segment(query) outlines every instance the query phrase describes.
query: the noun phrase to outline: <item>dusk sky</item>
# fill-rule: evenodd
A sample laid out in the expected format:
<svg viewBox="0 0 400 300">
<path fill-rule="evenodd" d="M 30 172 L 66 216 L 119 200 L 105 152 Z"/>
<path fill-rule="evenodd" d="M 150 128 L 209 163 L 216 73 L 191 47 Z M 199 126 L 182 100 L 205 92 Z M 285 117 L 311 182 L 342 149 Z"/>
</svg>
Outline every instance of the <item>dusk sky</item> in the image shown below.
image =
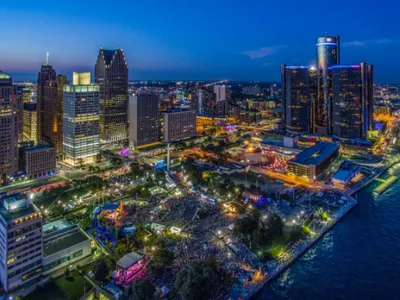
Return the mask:
<svg viewBox="0 0 400 300">
<path fill-rule="evenodd" d="M 280 81 L 280 64 L 308 65 L 315 63 L 315 40 L 318 35 L 341 35 L 341 64 L 354 64 L 364 61 L 375 66 L 375 81 L 381 83 L 400 83 L 400 61 L 397 56 L 400 51 L 400 32 L 398 22 L 399 3 L 392 0 L 375 1 L 373 6 L 361 0 L 309 1 L 221 0 L 185 1 L 181 0 L 161 1 L 150 0 L 142 1 L 128 0 L 100 1 L 53 1 L 43 0 L 37 1 L 16 0 L 0 2 L 1 46 L 0 69 L 13 75 L 14 79 L 36 79 L 36 74 L 45 58 L 46 51 L 50 51 L 50 62 L 58 73 L 66 73 L 69 78 L 72 71 L 93 71 L 99 48 L 114 48 L 118 46 L 124 50 L 129 67 L 130 79 L 216 79 Z"/>
</svg>

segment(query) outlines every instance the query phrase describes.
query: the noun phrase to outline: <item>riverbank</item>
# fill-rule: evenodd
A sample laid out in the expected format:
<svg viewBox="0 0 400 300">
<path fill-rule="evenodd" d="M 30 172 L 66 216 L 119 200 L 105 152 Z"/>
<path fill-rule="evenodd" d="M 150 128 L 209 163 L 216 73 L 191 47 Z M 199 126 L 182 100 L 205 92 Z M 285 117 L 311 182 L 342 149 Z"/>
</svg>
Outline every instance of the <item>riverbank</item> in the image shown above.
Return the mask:
<svg viewBox="0 0 400 300">
<path fill-rule="evenodd" d="M 357 201 L 353 197 L 348 196 L 346 204 L 343 205 L 340 210 L 335 213 L 329 223 L 319 232 L 310 238 L 304 239 L 298 246 L 295 251 L 295 254 L 285 263 L 280 265 L 274 270 L 270 273 L 266 274 L 265 279 L 259 283 L 254 286 L 251 282 L 247 288 L 246 294 L 242 299 L 249 299 L 256 295 L 264 286 L 279 276 L 283 272 L 292 264 L 299 258 L 306 253 L 309 248 L 310 248 L 320 239 L 328 232 L 349 212 L 357 205 Z"/>
</svg>

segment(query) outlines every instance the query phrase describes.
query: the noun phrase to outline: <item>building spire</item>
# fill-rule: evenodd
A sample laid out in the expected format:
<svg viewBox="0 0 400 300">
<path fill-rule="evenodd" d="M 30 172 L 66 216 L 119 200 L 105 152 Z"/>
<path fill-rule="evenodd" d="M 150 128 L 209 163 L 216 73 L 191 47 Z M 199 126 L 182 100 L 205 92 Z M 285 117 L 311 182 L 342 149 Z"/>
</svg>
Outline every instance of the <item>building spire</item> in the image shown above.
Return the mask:
<svg viewBox="0 0 400 300">
<path fill-rule="evenodd" d="M 48 65 L 49 53 L 47 50 L 46 55 L 46 60 L 45 64 Z"/>
</svg>

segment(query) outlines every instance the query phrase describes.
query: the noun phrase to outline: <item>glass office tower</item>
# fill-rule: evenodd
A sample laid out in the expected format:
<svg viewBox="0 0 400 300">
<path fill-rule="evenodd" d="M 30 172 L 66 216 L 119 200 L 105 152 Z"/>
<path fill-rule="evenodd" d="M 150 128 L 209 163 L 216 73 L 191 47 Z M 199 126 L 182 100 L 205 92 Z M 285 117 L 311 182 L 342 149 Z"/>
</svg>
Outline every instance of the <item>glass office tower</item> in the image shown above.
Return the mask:
<svg viewBox="0 0 400 300">
<path fill-rule="evenodd" d="M 128 94 L 128 68 L 123 51 L 119 48 L 115 50 L 110 50 L 100 49 L 95 69 L 95 81 L 100 87 L 100 139 L 102 144 L 116 142 L 125 142 L 128 138 L 127 128 Z"/>
<path fill-rule="evenodd" d="M 310 71 L 309 67 L 301 66 L 283 66 L 283 84 L 282 89 L 284 96 L 283 102 L 284 104 L 283 111 L 286 130 L 290 132 L 302 133 L 306 133 L 310 131 L 310 107 L 311 109 L 310 100 Z"/>
<path fill-rule="evenodd" d="M 363 63 L 359 65 L 334 66 L 330 68 L 332 72 L 332 134 L 341 139 L 352 139 L 357 138 L 366 139 L 368 131 L 372 126 L 372 121 L 371 116 L 373 108 L 372 103 L 373 101 L 371 92 L 373 83 L 373 79 L 372 67 Z"/>
<path fill-rule="evenodd" d="M 79 73 L 73 72 L 73 84 L 64 85 L 63 92 L 63 142 L 64 162 L 72 166 L 79 166 L 83 164 L 92 163 L 96 162 L 96 157 L 100 152 L 100 144 L 99 140 L 100 128 L 99 124 L 100 104 L 100 89 L 99 85 L 94 85 L 90 84 L 90 73 Z"/>
<path fill-rule="evenodd" d="M 51 65 L 46 64 L 41 65 L 41 69 L 38 74 L 37 95 L 38 122 L 38 130 L 39 140 L 56 145 L 57 141 L 57 117 L 58 111 L 61 107 L 57 106 L 57 81 L 56 72 Z"/>
<path fill-rule="evenodd" d="M 318 81 L 318 98 L 315 107 L 315 126 L 314 124 L 315 133 L 326 135 L 327 134 L 331 134 L 331 95 L 332 93 L 330 79 L 330 67 L 340 64 L 340 40 L 339 36 L 334 37 L 332 36 L 324 36 L 317 38 L 316 48 L 317 54 L 317 68 L 319 72 Z"/>
<path fill-rule="evenodd" d="M 7 183 L 9 177 L 17 173 L 18 169 L 18 139 L 16 123 L 16 90 L 14 85 L 13 87 L 12 79 L 9 75 L 0 71 L 0 185 L 3 183 Z"/>
</svg>

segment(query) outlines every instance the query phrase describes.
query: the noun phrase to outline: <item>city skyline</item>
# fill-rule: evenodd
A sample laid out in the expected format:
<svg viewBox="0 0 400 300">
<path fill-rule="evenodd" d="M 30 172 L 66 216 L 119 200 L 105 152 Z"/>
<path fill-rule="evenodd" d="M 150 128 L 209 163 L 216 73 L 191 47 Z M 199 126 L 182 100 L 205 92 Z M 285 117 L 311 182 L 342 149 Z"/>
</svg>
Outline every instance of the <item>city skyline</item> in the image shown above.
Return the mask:
<svg viewBox="0 0 400 300">
<path fill-rule="evenodd" d="M 46 51 L 50 52 L 50 63 L 59 74 L 65 74 L 70 78 L 73 71 L 94 71 L 98 48 L 113 49 L 119 46 L 125 52 L 129 69 L 129 80 L 172 80 L 177 79 L 198 80 L 207 79 L 256 80 L 279 82 L 280 64 L 284 62 L 292 65 L 301 63 L 315 65 L 315 38 L 322 35 L 340 35 L 342 47 L 347 49 L 341 58 L 343 64 L 366 61 L 376 66 L 376 83 L 391 83 L 400 82 L 400 75 L 395 71 L 400 67 L 400 63 L 393 60 L 400 47 L 400 35 L 395 29 L 395 9 L 385 12 L 384 16 L 357 1 L 350 3 L 340 1 L 330 8 L 330 15 L 340 16 L 340 22 L 326 22 L 324 14 L 318 14 L 319 8 L 322 12 L 329 4 L 316 5 L 316 0 L 301 6 L 294 2 L 284 7 L 280 4 L 256 1 L 250 6 L 233 4 L 226 1 L 215 3 L 207 2 L 200 6 L 193 6 L 190 11 L 182 0 L 171 4 L 157 3 L 157 10 L 151 2 L 133 4 L 126 2 L 119 4 L 124 8 L 119 11 L 118 16 L 108 14 L 108 6 L 101 3 L 95 7 L 73 1 L 67 4 L 48 5 L 47 0 L 37 3 L 21 2 L 2 4 L 0 15 L 4 24 L 14 29 L 4 32 L 4 41 L 7 47 L 3 49 L 0 64 L 2 70 L 12 76 L 14 80 L 35 80 L 40 66 L 45 60 Z M 283 17 L 287 26 L 279 25 Z M 313 24 L 324 24 L 324 26 L 313 26 Z M 356 8 L 359 13 L 352 13 Z"/>
</svg>

